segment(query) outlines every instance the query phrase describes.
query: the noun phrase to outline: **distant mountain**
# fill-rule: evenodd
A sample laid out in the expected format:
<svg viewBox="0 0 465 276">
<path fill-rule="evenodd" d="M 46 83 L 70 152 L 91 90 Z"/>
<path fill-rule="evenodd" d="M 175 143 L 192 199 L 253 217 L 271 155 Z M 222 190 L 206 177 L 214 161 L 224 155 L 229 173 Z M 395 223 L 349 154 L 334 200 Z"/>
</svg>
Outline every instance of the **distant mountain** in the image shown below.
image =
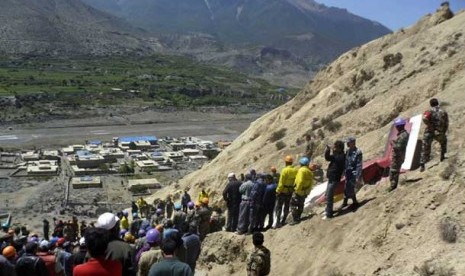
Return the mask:
<svg viewBox="0 0 465 276">
<path fill-rule="evenodd" d="M 308 79 L 311 71 L 319 70 L 318 66 L 327 63 L 348 49 L 387 34 L 391 31 L 380 24 L 349 13 L 347 10 L 327 7 L 312 0 L 137 0 L 82 0 L 94 7 L 119 17 L 158 36 L 167 49 L 192 54 L 201 59 L 228 65 L 255 74 L 268 74 L 270 66 L 284 69 L 279 71 L 271 70 L 275 75 L 290 74 L 294 75 L 303 74 L 302 79 Z"/>
<path fill-rule="evenodd" d="M 0 5 L 0 54 L 52 54 L 56 55 L 83 54 L 93 54 L 100 55 L 133 52 L 147 53 L 153 51 L 151 44 L 132 35 L 138 31 L 122 20 L 97 10 L 83 3 L 79 0 L 1 0 Z"/>
</svg>

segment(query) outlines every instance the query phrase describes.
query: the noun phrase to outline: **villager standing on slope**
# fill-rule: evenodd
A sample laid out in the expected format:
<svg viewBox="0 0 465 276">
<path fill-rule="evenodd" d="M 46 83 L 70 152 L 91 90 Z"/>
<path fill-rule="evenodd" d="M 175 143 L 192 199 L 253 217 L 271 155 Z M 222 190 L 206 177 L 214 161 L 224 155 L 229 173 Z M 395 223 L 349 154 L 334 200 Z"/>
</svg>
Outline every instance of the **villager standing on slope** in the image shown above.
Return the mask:
<svg viewBox="0 0 465 276">
<path fill-rule="evenodd" d="M 346 153 L 345 174 L 346 180 L 344 192 L 344 199 L 341 208 L 347 207 L 348 203 L 348 199 L 352 199 L 352 207 L 357 208 L 359 204 L 356 198 L 355 186 L 357 182 L 361 181 L 363 160 L 362 151 L 356 147 L 356 139 L 353 137 L 349 137 L 347 140 L 348 149 Z"/>
<path fill-rule="evenodd" d="M 314 180 L 312 171 L 310 171 L 309 167 L 310 159 L 306 157 L 302 157 L 299 161 L 301 167 L 298 169 L 295 180 L 295 189 L 294 194 L 292 200 L 292 210 L 293 222 L 290 224 L 296 224 L 300 222 L 302 213 L 303 212 L 305 200 L 312 188 Z"/>
<path fill-rule="evenodd" d="M 241 184 L 239 190 L 241 194 L 241 199 L 239 215 L 238 229 L 237 232 L 239 234 L 245 234 L 248 230 L 249 225 L 250 223 L 249 219 L 250 213 L 250 198 L 253 185 L 252 178 L 251 174 L 247 173 L 245 177 L 245 182 Z"/>
<path fill-rule="evenodd" d="M 233 232 L 237 230 L 239 215 L 239 211 L 241 199 L 241 193 L 239 192 L 239 188 L 242 184 L 236 178 L 235 174 L 231 172 L 228 175 L 228 183 L 225 188 L 223 192 L 223 198 L 226 203 L 228 210 L 228 215 L 226 227 L 226 231 Z"/>
<path fill-rule="evenodd" d="M 441 152 L 440 159 L 441 163 L 445 158 L 445 155 L 447 151 L 447 138 L 446 134 L 448 130 L 449 122 L 448 113 L 439 107 L 439 101 L 435 98 L 430 99 L 430 109 L 426 111 L 423 116 L 423 121 L 426 125 L 423 137 L 423 145 L 421 157 L 420 162 L 420 171 L 425 171 L 425 163 L 430 160 L 431 146 L 434 139 L 439 142 L 441 146 Z"/>
<path fill-rule="evenodd" d="M 292 156 L 285 156 L 285 162 L 286 166 L 281 172 L 279 182 L 276 191 L 277 200 L 276 201 L 276 208 L 275 212 L 277 217 L 276 228 L 278 228 L 284 225 L 289 212 L 290 203 L 293 191 L 294 191 L 294 185 L 297 172 L 293 165 L 293 160 Z M 283 218 L 280 217 L 283 212 Z M 284 205 L 284 210 L 282 209 Z"/>
<path fill-rule="evenodd" d="M 409 138 L 409 135 L 405 129 L 406 120 L 399 118 L 394 121 L 394 124 L 398 132 L 397 134 L 397 138 L 391 142 L 393 149 L 392 153 L 392 157 L 390 171 L 390 181 L 391 185 L 388 191 L 390 192 L 396 189 L 398 184 L 399 177 L 401 166 L 404 162 L 406 149 Z"/>
<path fill-rule="evenodd" d="M 325 198 L 326 196 L 326 203 L 325 215 L 322 219 L 329 219 L 333 217 L 333 208 L 334 192 L 336 187 L 340 181 L 342 176 L 344 172 L 345 164 L 344 143 L 339 140 L 334 143 L 333 148 L 333 154 L 331 154 L 331 149 L 328 144 L 325 151 L 325 159 L 330 162 L 328 166 L 327 173 L 328 183 Z"/>
</svg>

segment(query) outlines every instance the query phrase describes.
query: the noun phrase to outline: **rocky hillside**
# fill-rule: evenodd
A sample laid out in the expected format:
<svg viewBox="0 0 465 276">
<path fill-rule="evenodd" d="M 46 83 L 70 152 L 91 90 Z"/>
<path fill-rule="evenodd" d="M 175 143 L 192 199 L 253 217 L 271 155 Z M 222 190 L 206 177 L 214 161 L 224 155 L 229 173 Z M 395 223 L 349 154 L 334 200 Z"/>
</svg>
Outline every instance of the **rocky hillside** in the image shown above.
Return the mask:
<svg viewBox="0 0 465 276">
<path fill-rule="evenodd" d="M 318 70 L 320 65 L 328 63 L 342 53 L 353 47 L 387 34 L 391 31 L 380 24 L 351 14 L 345 10 L 327 7 L 312 0 L 226 0 L 142 0 L 138 1 L 126 0 L 83 0 L 90 5 L 125 19 L 129 22 L 156 34 L 168 51 L 191 54 L 204 61 L 230 66 L 239 70 L 276 81 L 276 77 L 285 75 L 289 83 L 299 84 L 301 88 L 314 72 Z"/>
<path fill-rule="evenodd" d="M 41 1 L 27 0 L 2 0 L 0 4 L 0 54 L 27 54 L 68 55 L 91 54 L 95 55 L 133 53 L 149 53 L 158 47 L 155 42 L 144 41 L 134 36 L 137 31 L 121 20 L 87 6 L 79 0 L 45 0 Z"/>
<path fill-rule="evenodd" d="M 238 173 L 254 168 L 266 172 L 271 165 L 283 166 L 282 158 L 288 154 L 298 156 L 303 152 L 302 135 L 311 130 L 319 144 L 317 154 L 322 154 L 324 144 L 354 134 L 366 160 L 378 156 L 383 152 L 387 133 L 394 118 L 419 114 L 425 110 L 431 97 L 438 97 L 449 114 L 451 121 L 448 160 L 439 164 L 437 154 L 427 166 L 427 172 L 409 172 L 401 176 L 401 187 L 392 193 L 385 192 L 389 182 L 385 180 L 374 186 L 363 186 L 359 196 L 363 206 L 354 213 L 348 213 L 329 221 L 322 221 L 319 216 L 322 207 L 315 208 L 316 216 L 299 224 L 265 232 L 266 245 L 272 250 L 272 275 L 465 275 L 465 265 L 462 259 L 465 240 L 461 231 L 465 217 L 465 156 L 459 153 L 464 144 L 465 129 L 460 127 L 465 124 L 464 108 L 465 96 L 465 38 L 463 31 L 465 12 L 453 16 L 447 6 L 443 6 L 436 14 L 426 16 L 413 26 L 388 35 L 345 53 L 322 71 L 293 100 L 261 117 L 212 162 L 180 181 L 176 188 L 190 187 L 191 194 L 204 188 L 212 193 L 213 201 L 221 204 L 220 194 L 224 187 L 227 173 L 231 171 Z M 251 237 L 236 237 L 228 233 L 218 233 L 208 236 L 201 259 L 202 266 L 213 275 L 224 273 L 243 275 L 245 269 L 240 257 L 251 248 Z M 319 156 L 315 161 L 326 165 Z"/>
</svg>

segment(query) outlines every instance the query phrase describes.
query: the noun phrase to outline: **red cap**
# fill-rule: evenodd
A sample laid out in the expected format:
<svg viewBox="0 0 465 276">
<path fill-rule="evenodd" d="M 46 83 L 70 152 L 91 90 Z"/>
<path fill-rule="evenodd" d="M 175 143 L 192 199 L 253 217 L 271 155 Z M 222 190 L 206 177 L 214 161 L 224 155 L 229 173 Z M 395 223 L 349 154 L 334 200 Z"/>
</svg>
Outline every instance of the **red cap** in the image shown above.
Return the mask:
<svg viewBox="0 0 465 276">
<path fill-rule="evenodd" d="M 63 238 L 59 238 L 57 242 L 57 246 L 61 246 L 65 243 L 65 239 Z"/>
</svg>

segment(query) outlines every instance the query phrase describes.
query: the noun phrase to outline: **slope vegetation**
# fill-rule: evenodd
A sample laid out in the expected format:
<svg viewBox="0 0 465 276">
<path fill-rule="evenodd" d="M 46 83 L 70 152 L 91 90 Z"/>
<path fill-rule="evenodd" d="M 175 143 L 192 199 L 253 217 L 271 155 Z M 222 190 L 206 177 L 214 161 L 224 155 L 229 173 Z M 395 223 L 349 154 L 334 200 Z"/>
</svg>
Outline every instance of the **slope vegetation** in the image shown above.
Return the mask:
<svg viewBox="0 0 465 276">
<path fill-rule="evenodd" d="M 447 6 L 443 6 L 436 14 L 426 16 L 410 28 L 391 34 L 345 53 L 325 69 L 292 100 L 260 118 L 213 161 L 200 170 L 184 178 L 176 187 L 182 188 L 188 186 L 193 194 L 203 187 L 212 193 L 213 201 L 221 204 L 220 194 L 225 184 L 226 176 L 229 171 L 244 172 L 252 167 L 260 171 L 267 171 L 270 165 L 283 166 L 281 159 L 287 154 L 300 155 L 304 150 L 301 137 L 310 130 L 319 144 L 317 155 L 321 155 L 325 144 L 348 135 L 355 135 L 367 161 L 383 152 L 388 130 L 394 118 L 419 114 L 425 110 L 431 97 L 439 97 L 451 120 L 448 160 L 440 163 L 437 155 L 427 166 L 427 172 L 408 172 L 401 177 L 401 187 L 392 193 L 386 193 L 387 180 L 375 186 L 364 186 L 359 193 L 364 206 L 354 213 L 348 213 L 329 221 L 322 221 L 318 215 L 295 226 L 286 226 L 281 229 L 265 232 L 266 245 L 272 250 L 272 275 L 465 275 L 465 265 L 461 259 L 464 252 L 464 239 L 460 232 L 465 218 L 464 155 L 459 153 L 464 144 L 465 131 L 461 126 L 465 124 L 464 108 L 465 96 L 465 39 L 463 32 L 465 13 L 460 13 L 452 18 Z M 251 238 L 225 233 L 216 233 L 208 236 L 201 259 L 204 268 L 210 270 L 212 275 L 223 273 L 243 275 L 245 252 L 251 248 Z M 312 210 L 319 215 L 322 206 Z M 324 164 L 319 156 L 315 161 Z M 450 238 L 459 233 L 455 240 Z"/>
<path fill-rule="evenodd" d="M 47 0 L 43 1 L 23 0 L 5 0 L 0 2 L 0 54 L 51 54 L 55 55 L 84 54 L 94 54 L 98 55 L 109 54 L 122 54 L 128 52 L 137 52 L 144 53 L 151 52 L 154 46 L 143 40 L 127 33 L 137 33 L 134 29 L 129 27 L 123 21 L 83 4 L 80 0 Z"/>
</svg>

